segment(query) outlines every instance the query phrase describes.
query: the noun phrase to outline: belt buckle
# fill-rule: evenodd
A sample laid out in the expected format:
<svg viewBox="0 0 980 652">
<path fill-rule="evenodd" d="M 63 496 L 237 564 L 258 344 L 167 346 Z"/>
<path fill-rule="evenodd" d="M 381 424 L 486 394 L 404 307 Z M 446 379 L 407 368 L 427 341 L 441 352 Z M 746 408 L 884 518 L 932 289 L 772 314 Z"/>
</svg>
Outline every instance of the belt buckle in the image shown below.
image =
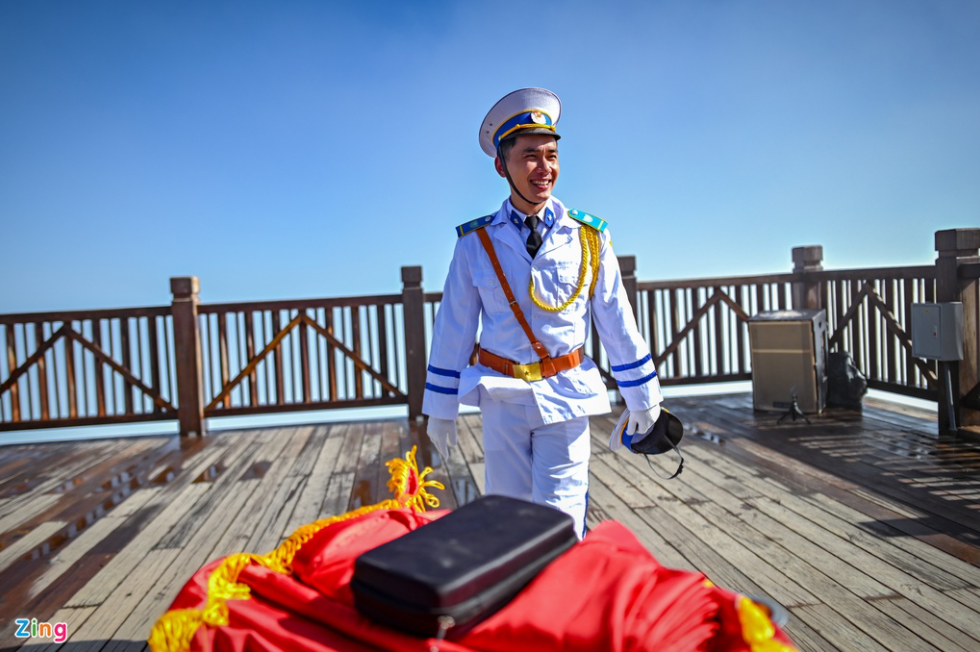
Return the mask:
<svg viewBox="0 0 980 652">
<path fill-rule="evenodd" d="M 529 382 L 542 380 L 541 366 L 540 363 L 529 363 L 531 364 L 514 365 L 514 377 Z"/>
</svg>

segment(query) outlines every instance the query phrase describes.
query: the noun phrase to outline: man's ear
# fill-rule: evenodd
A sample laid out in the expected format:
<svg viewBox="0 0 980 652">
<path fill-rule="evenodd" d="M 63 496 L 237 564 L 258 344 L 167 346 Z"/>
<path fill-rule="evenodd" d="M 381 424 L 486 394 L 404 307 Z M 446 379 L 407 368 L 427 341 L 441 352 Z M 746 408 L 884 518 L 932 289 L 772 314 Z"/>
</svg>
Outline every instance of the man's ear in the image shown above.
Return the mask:
<svg viewBox="0 0 980 652">
<path fill-rule="evenodd" d="M 500 177 L 505 178 L 506 176 L 501 159 L 498 155 L 494 160 L 494 165 L 497 172 Z"/>
</svg>

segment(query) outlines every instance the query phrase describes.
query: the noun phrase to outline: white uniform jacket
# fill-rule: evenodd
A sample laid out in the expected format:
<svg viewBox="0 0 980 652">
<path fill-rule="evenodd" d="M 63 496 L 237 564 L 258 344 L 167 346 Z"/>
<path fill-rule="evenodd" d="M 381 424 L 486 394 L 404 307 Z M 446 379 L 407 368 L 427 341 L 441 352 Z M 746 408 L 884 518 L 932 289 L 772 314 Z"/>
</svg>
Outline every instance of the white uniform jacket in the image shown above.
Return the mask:
<svg viewBox="0 0 980 652">
<path fill-rule="evenodd" d="M 538 407 L 542 424 L 555 423 L 582 416 L 607 413 L 610 409 L 607 391 L 594 361 L 586 357 L 579 367 L 533 382 L 510 378 L 479 364 L 468 366 L 481 321 L 480 347 L 522 365 L 540 361 L 509 305 L 488 256 L 477 234 L 472 232 L 458 238 L 434 326 L 422 412 L 434 418 L 456 420 L 459 404 L 479 406 L 483 400 L 500 401 Z M 659 404 L 663 397 L 647 344 L 639 334 L 607 230 L 601 234 L 600 267 L 592 301 L 588 296 L 592 271 L 588 268 L 581 296 L 561 312 L 546 311 L 533 304 L 528 289 L 532 273 L 537 297 L 547 306 L 560 306 L 576 291 L 583 261 L 579 230 L 588 227 L 569 216 L 561 201 L 550 199 L 555 221 L 532 262 L 519 228 L 510 220 L 511 202 L 505 201 L 486 228 L 512 291 L 533 332 L 553 358 L 570 353 L 584 344 L 589 328 L 589 307 L 621 393 L 632 412 Z"/>
</svg>

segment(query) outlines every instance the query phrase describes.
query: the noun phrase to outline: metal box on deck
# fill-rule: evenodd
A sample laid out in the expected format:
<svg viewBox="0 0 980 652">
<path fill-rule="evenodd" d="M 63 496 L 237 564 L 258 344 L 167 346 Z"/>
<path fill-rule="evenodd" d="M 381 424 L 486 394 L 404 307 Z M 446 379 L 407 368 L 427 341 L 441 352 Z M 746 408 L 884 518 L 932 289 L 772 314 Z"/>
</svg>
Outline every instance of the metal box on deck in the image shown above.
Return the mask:
<svg viewBox="0 0 980 652">
<path fill-rule="evenodd" d="M 955 361 L 963 359 L 963 304 L 959 302 L 948 302 L 944 303 L 912 303 L 911 321 L 912 325 L 912 356 L 942 361 Z"/>
<path fill-rule="evenodd" d="M 825 310 L 782 310 L 759 313 L 748 319 L 752 363 L 753 401 L 755 410 L 787 411 L 795 394 L 800 410 L 805 413 L 821 413 L 826 404 L 827 386 L 826 365 L 828 336 Z"/>
</svg>

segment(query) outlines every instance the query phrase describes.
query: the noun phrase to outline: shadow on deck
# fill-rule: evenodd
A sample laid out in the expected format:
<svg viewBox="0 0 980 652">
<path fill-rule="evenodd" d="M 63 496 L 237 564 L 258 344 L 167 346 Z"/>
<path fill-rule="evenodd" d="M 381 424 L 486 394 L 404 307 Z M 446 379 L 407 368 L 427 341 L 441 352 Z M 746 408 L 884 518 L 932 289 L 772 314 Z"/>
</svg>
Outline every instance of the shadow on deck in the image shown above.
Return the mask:
<svg viewBox="0 0 980 652">
<path fill-rule="evenodd" d="M 753 412 L 749 394 L 672 399 L 669 406 L 687 425 L 685 473 L 670 482 L 657 477 L 643 459 L 612 454 L 605 445 L 617 414 L 594 418 L 589 524 L 610 518 L 624 522 L 665 565 L 703 572 L 721 586 L 775 598 L 792 613 L 788 630 L 803 650 L 980 650 L 980 436 L 968 431 L 955 438 L 936 437 L 931 414 L 869 401 L 863 411 L 830 410 L 811 421 L 776 424 L 779 415 Z M 61 651 L 142 650 L 149 629 L 190 575 L 207 561 L 235 552 L 269 552 L 300 525 L 387 498 L 385 462 L 420 445 L 419 457 L 448 488 L 439 494 L 444 508 L 466 503 L 483 493 L 483 462 L 480 415 L 466 415 L 459 421 L 460 449 L 443 465 L 422 435 L 402 420 L 295 426 L 219 433 L 202 440 L 156 437 L 0 447 L 0 647 L 25 650 L 60 649 L 49 640 L 13 638 L 15 618 L 68 623 L 70 638 Z"/>
</svg>

